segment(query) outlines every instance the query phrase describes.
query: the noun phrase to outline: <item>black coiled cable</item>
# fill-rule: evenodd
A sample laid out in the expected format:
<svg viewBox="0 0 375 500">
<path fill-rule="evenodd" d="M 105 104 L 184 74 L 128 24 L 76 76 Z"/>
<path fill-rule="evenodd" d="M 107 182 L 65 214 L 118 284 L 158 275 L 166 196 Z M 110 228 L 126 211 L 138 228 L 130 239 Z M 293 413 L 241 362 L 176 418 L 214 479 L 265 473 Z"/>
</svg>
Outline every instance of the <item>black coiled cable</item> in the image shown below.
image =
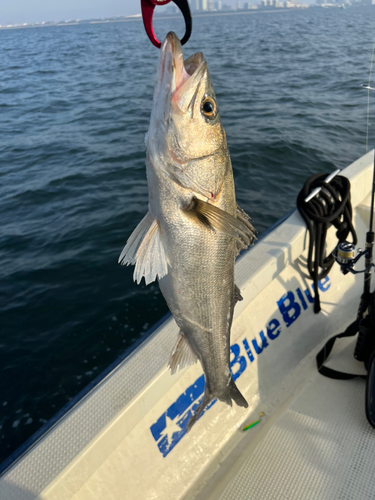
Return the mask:
<svg viewBox="0 0 375 500">
<path fill-rule="evenodd" d="M 332 253 L 326 257 L 324 256 L 327 231 L 332 223 L 337 229 L 336 236 L 340 243 L 346 241 L 350 232 L 352 236 L 352 244 L 357 245 L 357 236 L 352 221 L 352 210 L 350 194 L 350 182 L 346 177 L 336 176 L 328 183 L 324 182 L 329 174 L 315 174 L 307 180 L 297 199 L 297 207 L 307 226 L 309 234 L 308 269 L 310 276 L 314 283 L 315 299 L 314 310 L 315 314 L 321 310 L 318 289 L 318 282 L 327 276 L 335 261 Z M 305 199 L 316 187 L 322 187 L 321 191 L 306 204 Z"/>
</svg>

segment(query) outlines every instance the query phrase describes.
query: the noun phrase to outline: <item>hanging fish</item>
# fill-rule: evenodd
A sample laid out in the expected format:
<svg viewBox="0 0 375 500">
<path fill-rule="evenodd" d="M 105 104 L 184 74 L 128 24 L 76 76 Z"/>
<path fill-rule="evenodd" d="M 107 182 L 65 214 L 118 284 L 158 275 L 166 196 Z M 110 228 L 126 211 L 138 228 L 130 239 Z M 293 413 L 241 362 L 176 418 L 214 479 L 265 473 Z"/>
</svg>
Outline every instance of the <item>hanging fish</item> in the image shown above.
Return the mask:
<svg viewBox="0 0 375 500">
<path fill-rule="evenodd" d="M 189 431 L 207 405 L 216 398 L 230 405 L 233 399 L 239 406 L 248 407 L 247 403 L 235 384 L 230 371 L 230 335 L 234 306 L 242 297 L 234 282 L 234 261 L 240 250 L 246 248 L 254 242 L 255 232 L 247 214 L 236 205 L 232 168 L 224 130 L 220 119 L 218 106 L 203 53 L 196 53 L 184 61 L 180 42 L 174 33 L 170 32 L 162 44 L 149 129 L 146 139 L 147 155 L 146 163 L 149 194 L 149 211 L 130 237 L 118 260 L 123 265 L 135 264 L 134 280 L 139 283 L 144 276 L 146 285 L 158 278 L 160 289 L 180 330 L 169 361 L 171 372 L 200 360 L 205 376 L 205 388 L 203 401 L 187 425 Z"/>
</svg>

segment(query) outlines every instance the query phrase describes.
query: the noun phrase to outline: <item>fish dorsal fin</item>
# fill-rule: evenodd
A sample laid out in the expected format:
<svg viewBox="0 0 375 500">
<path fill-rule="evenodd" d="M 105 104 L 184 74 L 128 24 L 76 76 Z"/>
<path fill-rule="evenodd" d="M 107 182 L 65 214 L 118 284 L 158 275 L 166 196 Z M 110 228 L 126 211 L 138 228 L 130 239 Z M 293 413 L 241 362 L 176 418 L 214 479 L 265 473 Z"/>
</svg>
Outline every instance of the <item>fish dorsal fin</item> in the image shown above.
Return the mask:
<svg viewBox="0 0 375 500">
<path fill-rule="evenodd" d="M 252 245 L 255 239 L 255 230 L 248 220 L 240 214 L 237 218 L 209 203 L 193 197 L 191 202 L 187 208 L 186 213 L 194 214 L 201 223 L 211 228 L 224 233 L 234 238 L 237 242 L 239 249 L 247 248 L 248 246 Z"/>
<path fill-rule="evenodd" d="M 184 334 L 180 331 L 175 345 L 172 351 L 168 364 L 172 374 L 176 373 L 178 370 L 195 363 L 198 361 L 198 358 Z"/>
<path fill-rule="evenodd" d="M 135 264 L 134 276 L 134 280 L 139 284 L 144 276 L 146 285 L 159 278 L 159 279 L 166 275 L 168 271 L 168 264 L 161 238 L 158 222 L 148 213 L 138 225 L 130 237 L 119 258 L 119 263 L 123 265 Z"/>
<path fill-rule="evenodd" d="M 243 300 L 243 298 L 241 294 L 241 292 L 238 286 L 236 285 L 235 284 L 234 298 L 236 303 Z"/>
</svg>

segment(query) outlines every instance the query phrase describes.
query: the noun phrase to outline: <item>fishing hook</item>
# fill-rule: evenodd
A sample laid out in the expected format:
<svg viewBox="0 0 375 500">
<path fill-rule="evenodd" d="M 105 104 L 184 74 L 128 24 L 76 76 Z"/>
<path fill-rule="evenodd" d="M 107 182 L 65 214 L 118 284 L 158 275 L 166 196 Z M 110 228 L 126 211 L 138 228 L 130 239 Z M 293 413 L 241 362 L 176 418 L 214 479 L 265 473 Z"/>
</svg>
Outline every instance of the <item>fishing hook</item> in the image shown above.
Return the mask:
<svg viewBox="0 0 375 500">
<path fill-rule="evenodd" d="M 147 34 L 150 40 L 155 47 L 160 48 L 161 44 L 155 35 L 152 22 L 154 10 L 156 5 L 164 5 L 168 4 L 171 0 L 141 0 L 141 7 L 144 26 Z M 185 34 L 181 40 L 181 45 L 184 45 L 189 39 L 191 35 L 192 29 L 192 18 L 188 0 L 172 0 L 180 10 L 183 15 L 185 22 Z"/>
</svg>

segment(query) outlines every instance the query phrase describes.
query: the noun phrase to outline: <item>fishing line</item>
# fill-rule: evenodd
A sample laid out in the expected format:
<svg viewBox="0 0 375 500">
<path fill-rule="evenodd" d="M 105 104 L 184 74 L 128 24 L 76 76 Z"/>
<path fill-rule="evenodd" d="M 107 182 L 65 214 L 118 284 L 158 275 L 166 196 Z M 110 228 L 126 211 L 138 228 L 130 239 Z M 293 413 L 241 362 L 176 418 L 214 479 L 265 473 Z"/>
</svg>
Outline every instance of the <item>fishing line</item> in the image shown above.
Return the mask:
<svg viewBox="0 0 375 500">
<path fill-rule="evenodd" d="M 375 48 L 375 40 L 374 38 L 372 53 L 370 65 L 369 78 L 368 86 L 363 88 L 367 88 L 367 117 L 366 138 L 366 154 L 368 151 L 368 145 L 369 125 L 369 119 L 370 99 L 370 90 L 375 90 L 371 88 L 371 84 L 372 70 L 374 60 Z"/>
</svg>

